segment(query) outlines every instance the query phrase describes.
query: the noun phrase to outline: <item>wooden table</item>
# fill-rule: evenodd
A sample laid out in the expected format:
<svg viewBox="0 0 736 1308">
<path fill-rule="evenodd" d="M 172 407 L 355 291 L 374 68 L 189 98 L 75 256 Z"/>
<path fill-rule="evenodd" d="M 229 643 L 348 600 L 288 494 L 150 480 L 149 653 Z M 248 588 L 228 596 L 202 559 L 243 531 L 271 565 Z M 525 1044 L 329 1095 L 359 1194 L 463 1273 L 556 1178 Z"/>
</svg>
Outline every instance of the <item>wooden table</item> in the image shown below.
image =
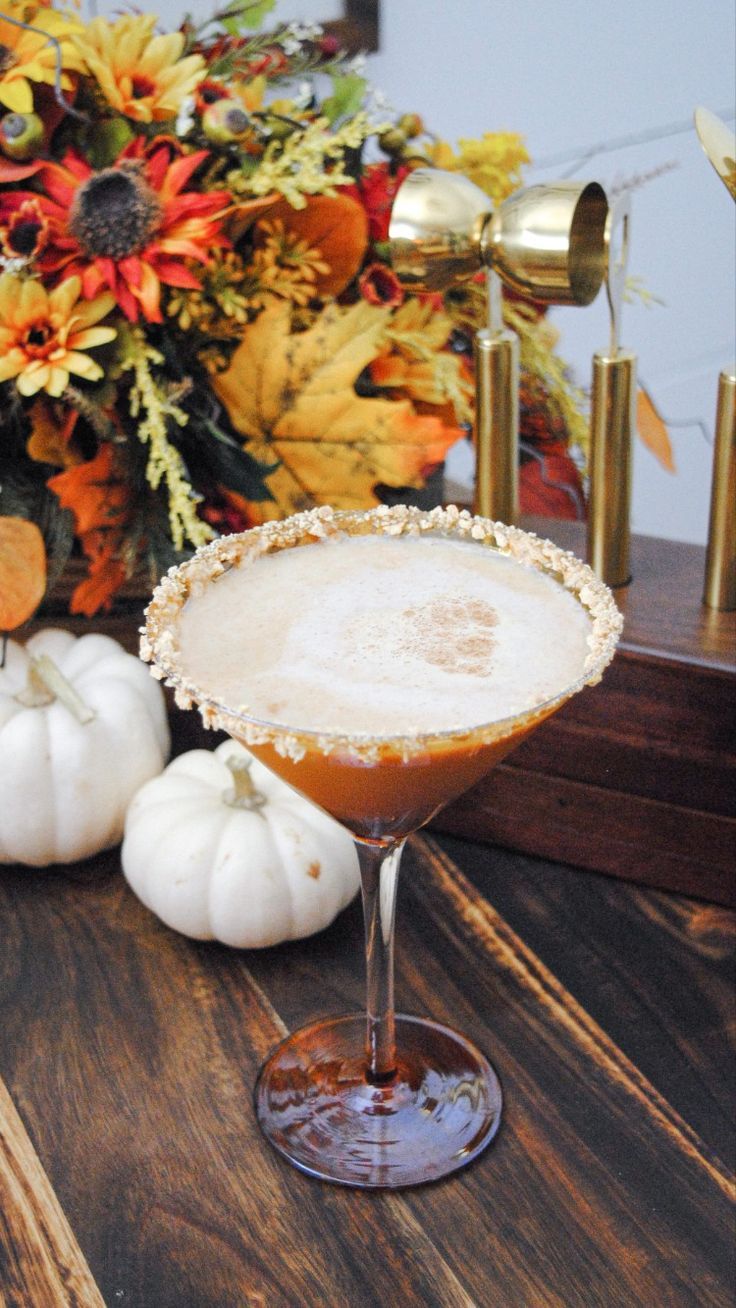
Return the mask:
<svg viewBox="0 0 736 1308">
<path fill-rule="evenodd" d="M 308 1180 L 275 1155 L 258 1134 L 249 1098 L 259 1061 L 285 1031 L 313 1017 L 362 1005 L 362 928 L 357 902 L 320 937 L 260 953 L 190 942 L 166 929 L 141 906 L 123 882 L 116 850 L 65 871 L 0 868 L 0 1103 L 0 1304 L 5 1308 L 303 1308 L 537 1308 L 703 1308 L 733 1305 L 733 1014 L 730 984 L 736 916 L 731 910 L 451 837 L 422 834 L 408 849 L 399 898 L 397 989 L 400 1007 L 456 1024 L 492 1056 L 505 1086 L 505 1118 L 498 1138 L 476 1163 L 447 1181 L 398 1193 L 360 1193 Z"/>
</svg>

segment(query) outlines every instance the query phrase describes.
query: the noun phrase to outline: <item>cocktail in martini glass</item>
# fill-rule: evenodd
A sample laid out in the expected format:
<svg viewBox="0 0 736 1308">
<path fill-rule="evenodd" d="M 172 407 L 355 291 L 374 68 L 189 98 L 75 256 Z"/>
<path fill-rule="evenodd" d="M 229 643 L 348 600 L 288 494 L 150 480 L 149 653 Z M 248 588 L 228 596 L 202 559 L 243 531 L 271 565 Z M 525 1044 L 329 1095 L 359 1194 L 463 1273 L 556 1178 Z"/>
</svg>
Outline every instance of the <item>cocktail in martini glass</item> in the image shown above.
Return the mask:
<svg viewBox="0 0 736 1308">
<path fill-rule="evenodd" d="M 367 1013 L 322 1019 L 292 1034 L 269 1056 L 254 1090 L 257 1116 L 266 1136 L 297 1168 L 317 1177 L 357 1187 L 400 1187 L 436 1179 L 466 1164 L 490 1142 L 499 1126 L 502 1098 L 498 1077 L 486 1057 L 465 1037 L 427 1018 L 395 1015 L 393 996 L 394 905 L 399 862 L 406 837 L 485 774 L 574 693 L 599 680 L 615 649 L 622 621 L 608 589 L 575 557 L 528 533 L 449 508 L 426 511 L 400 506 L 357 512 L 318 509 L 211 543 L 161 581 L 147 612 L 142 651 L 185 708 L 197 704 L 207 724 L 224 729 L 302 793 L 346 826 L 356 841 L 361 870 L 367 964 Z"/>
</svg>

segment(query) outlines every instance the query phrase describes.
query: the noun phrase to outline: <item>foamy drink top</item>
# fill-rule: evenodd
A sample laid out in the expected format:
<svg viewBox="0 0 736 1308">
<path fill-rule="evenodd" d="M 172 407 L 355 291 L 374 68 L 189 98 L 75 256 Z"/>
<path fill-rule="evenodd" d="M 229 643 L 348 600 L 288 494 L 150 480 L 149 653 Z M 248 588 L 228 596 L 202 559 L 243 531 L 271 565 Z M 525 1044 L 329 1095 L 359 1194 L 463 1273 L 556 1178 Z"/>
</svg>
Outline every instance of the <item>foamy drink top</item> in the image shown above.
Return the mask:
<svg viewBox="0 0 736 1308">
<path fill-rule="evenodd" d="M 202 694 L 250 717 L 300 731 L 351 736 L 409 736 L 460 731 L 525 713 L 569 688 L 583 676 L 592 628 L 591 616 L 572 594 L 538 570 L 470 541 L 437 535 L 338 535 L 317 542 L 249 558 L 193 591 L 181 609 L 177 637 L 180 674 Z"/>
</svg>

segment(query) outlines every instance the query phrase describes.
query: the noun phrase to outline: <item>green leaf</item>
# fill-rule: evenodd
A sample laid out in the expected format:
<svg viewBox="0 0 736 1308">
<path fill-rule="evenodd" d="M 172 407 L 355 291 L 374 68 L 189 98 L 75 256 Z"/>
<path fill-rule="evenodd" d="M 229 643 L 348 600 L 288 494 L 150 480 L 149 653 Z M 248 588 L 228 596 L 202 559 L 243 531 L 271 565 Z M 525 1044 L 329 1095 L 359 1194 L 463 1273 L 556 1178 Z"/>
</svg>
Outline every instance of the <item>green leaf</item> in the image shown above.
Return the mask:
<svg viewBox="0 0 736 1308">
<path fill-rule="evenodd" d="M 265 482 L 265 478 L 279 466 L 278 462 L 269 464 L 258 461 L 244 449 L 233 449 L 228 445 L 219 442 L 210 447 L 208 458 L 208 472 L 227 489 L 239 494 L 254 502 L 271 501 L 273 497 Z"/>
<path fill-rule="evenodd" d="M 333 126 L 340 119 L 352 117 L 362 106 L 366 91 L 366 80 L 356 73 L 335 75 L 331 77 L 333 92 L 323 103 L 320 108 L 320 113 L 328 119 Z"/>
<path fill-rule="evenodd" d="M 273 9 L 275 5 L 275 0 L 243 0 L 243 4 L 234 4 L 219 15 L 219 19 L 227 31 L 233 35 L 237 35 L 245 29 L 256 30 L 260 28 L 264 19 Z"/>
<path fill-rule="evenodd" d="M 266 463 L 257 460 L 243 448 L 242 437 L 237 437 L 219 422 L 207 415 L 192 414 L 188 426 L 179 433 L 177 443 L 185 460 L 191 481 L 206 496 L 209 489 L 219 485 L 255 502 L 273 499 L 265 480 L 278 466 L 278 461 Z"/>
<path fill-rule="evenodd" d="M 122 150 L 133 137 L 134 133 L 129 122 L 124 117 L 115 117 L 95 123 L 94 131 L 87 145 L 87 158 L 94 168 L 99 169 L 108 167 L 115 161 Z"/>
</svg>

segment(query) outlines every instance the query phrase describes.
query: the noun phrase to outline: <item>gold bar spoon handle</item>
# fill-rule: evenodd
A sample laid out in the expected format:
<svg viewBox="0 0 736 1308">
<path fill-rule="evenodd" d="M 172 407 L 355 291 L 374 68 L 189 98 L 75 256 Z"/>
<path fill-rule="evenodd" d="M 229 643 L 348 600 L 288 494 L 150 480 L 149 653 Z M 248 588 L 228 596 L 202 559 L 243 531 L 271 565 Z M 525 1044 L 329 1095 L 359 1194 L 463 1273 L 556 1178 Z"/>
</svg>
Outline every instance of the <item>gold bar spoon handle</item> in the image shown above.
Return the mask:
<svg viewBox="0 0 736 1308">
<path fill-rule="evenodd" d="M 708 607 L 723 611 L 736 609 L 736 369 L 732 372 L 723 371 L 719 378 L 710 509 L 703 602 Z"/>
</svg>

